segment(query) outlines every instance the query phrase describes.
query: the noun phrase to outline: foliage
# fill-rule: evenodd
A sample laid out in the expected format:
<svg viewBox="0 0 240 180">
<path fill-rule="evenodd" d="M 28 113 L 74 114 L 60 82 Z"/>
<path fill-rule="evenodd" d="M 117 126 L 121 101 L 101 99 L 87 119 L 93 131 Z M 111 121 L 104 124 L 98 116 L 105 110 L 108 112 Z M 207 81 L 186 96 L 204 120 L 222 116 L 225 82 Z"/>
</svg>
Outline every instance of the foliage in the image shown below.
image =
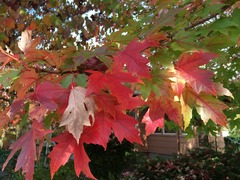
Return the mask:
<svg viewBox="0 0 240 180">
<path fill-rule="evenodd" d="M 240 177 L 239 164 L 239 151 L 235 152 L 229 149 L 224 153 L 218 152 L 211 149 L 205 148 L 198 148 L 188 152 L 186 155 L 180 155 L 176 158 L 167 160 L 157 156 L 151 160 L 147 159 L 139 161 L 132 169 L 130 169 L 123 173 L 123 177 L 120 179 L 129 180 L 133 180 L 137 179 L 148 180 L 146 179 L 156 180 L 160 177 L 163 179 L 237 179 Z"/>
<path fill-rule="evenodd" d="M 108 147 L 106 151 L 102 146 L 90 144 L 91 145 L 85 145 L 86 151 L 89 156 L 92 160 L 89 165 L 92 172 L 97 179 L 118 179 L 126 167 L 132 167 L 133 163 L 136 162 L 139 157 L 143 157 L 137 152 L 133 152 L 134 145 L 125 140 L 120 144 L 115 136 L 111 134 L 111 139 L 108 143 Z M 40 159 L 36 162 L 35 167 L 34 179 L 46 179 L 46 180 L 51 178 L 50 171 L 50 166 L 49 166 L 46 154 L 45 155 L 43 150 L 41 154 Z M 60 179 L 88 179 L 83 173 L 77 178 L 74 171 L 74 162 L 72 158 L 68 161 L 65 166 L 60 167 L 58 171 L 55 175 L 53 179 L 59 180 Z M 0 172 L 0 178 L 11 179 L 24 179 L 24 176 L 19 172 L 14 172 L 13 170 L 16 163 L 18 154 L 16 154 L 11 160 L 6 168 L 4 172 Z M 8 155 L 10 151 L 8 150 L 1 149 L 0 154 L 0 164 L 3 164 Z M 44 149 L 48 147 L 44 147 Z M 115 163 L 120 162 L 122 163 Z"/>
<path fill-rule="evenodd" d="M 40 153 L 44 141 L 52 141 L 56 143 L 49 155 L 51 176 L 52 179 L 60 166 L 65 165 L 71 156 L 74 155 L 74 167 L 77 177 L 82 172 L 87 176 L 94 179 L 89 167 L 90 160 L 85 150 L 85 144 L 91 144 L 100 145 L 105 149 L 113 131 L 120 144 L 125 139 L 132 143 L 143 144 L 139 134 L 151 134 L 159 127 L 163 128 L 165 117 L 171 120 L 184 130 L 189 130 L 195 122 L 192 110 L 195 110 L 203 124 L 214 123 L 221 126 L 227 126 L 227 118 L 223 111 L 228 108 L 227 103 L 230 107 L 227 113 L 231 113 L 229 125 L 234 128 L 238 121 L 239 99 L 232 100 L 233 96 L 229 90 L 225 88 L 221 82 L 226 83 L 226 87 L 236 92 L 234 88 L 239 86 L 239 32 L 240 27 L 239 16 L 239 2 L 234 0 L 230 1 L 219 1 L 215 0 L 197 1 L 174 0 L 158 1 L 104 1 L 87 0 L 79 1 L 54 0 L 44 1 L 14 1 L 0 1 L 0 60 L 1 66 L 0 77 L 1 97 L 0 126 L 2 134 L 13 130 L 19 139 L 9 147 L 12 151 L 3 167 L 3 170 L 15 152 L 21 149 L 15 168 L 16 171 L 21 169 L 26 179 L 33 179 L 35 161 Z M 148 110 L 142 119 L 137 117 L 146 106 Z M 137 129 L 137 124 L 145 123 L 145 129 Z M 130 111 L 136 112 L 134 117 L 127 115 Z M 230 69 L 230 76 L 225 76 Z M 37 149 L 35 143 L 39 144 Z"/>
<path fill-rule="evenodd" d="M 240 142 L 240 141 L 239 137 L 226 137 L 224 138 L 226 149 L 227 151 L 234 152 L 239 152 L 240 150 L 240 146 L 239 148 Z"/>
</svg>

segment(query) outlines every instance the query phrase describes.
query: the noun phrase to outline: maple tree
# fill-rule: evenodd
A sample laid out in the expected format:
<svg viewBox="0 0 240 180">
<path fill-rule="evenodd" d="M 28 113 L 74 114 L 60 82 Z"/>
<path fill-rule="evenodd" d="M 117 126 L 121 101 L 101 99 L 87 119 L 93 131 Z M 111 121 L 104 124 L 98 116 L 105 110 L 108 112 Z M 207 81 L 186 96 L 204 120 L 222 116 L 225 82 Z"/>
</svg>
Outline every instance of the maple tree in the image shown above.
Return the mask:
<svg viewBox="0 0 240 180">
<path fill-rule="evenodd" d="M 90 160 L 84 148 L 84 144 L 94 144 L 101 145 L 106 149 L 112 131 L 120 142 L 125 139 L 132 143 L 144 144 L 139 134 L 143 131 L 138 129 L 138 124 L 145 124 L 145 134 L 149 135 L 155 132 L 156 128 L 164 126 L 164 120 L 166 116 L 184 130 L 190 128 L 194 121 L 191 114 L 195 109 L 205 124 L 210 120 L 221 126 L 227 126 L 227 118 L 223 111 L 229 107 L 221 101 L 221 96 L 233 98 L 230 91 L 222 86 L 221 81 L 227 81 L 232 78 L 225 79 L 221 73 L 224 68 L 228 70 L 227 66 L 237 66 L 240 35 L 239 8 L 239 1 L 219 1 L 215 0 L 195 1 L 168 0 L 164 1 L 123 1 L 115 2 L 109 1 L 99 2 L 94 0 L 88 1 L 51 1 L 2 1 L 0 9 L 1 13 L 0 22 L 5 25 L 0 26 L 0 60 L 1 64 L 0 81 L 0 86 L 2 90 L 0 128 L 9 128 L 9 124 L 22 127 L 22 131 L 28 131 L 9 147 L 12 151 L 2 169 L 19 149 L 21 150 L 16 166 L 16 171 L 21 168 L 26 179 L 33 179 L 34 169 L 34 162 L 37 158 L 36 143 L 40 143 L 38 154 L 47 135 L 55 131 L 55 136 L 50 140 L 56 143 L 49 155 L 51 174 L 51 179 L 61 165 L 65 164 L 73 153 L 74 157 L 74 166 L 77 177 L 82 172 L 90 178 L 95 179 L 88 166 Z M 129 111 L 140 111 L 147 107 L 148 109 L 142 120 L 128 115 Z M 240 74 L 233 74 L 235 82 Z M 86 12 L 94 14 L 88 16 Z"/>
</svg>

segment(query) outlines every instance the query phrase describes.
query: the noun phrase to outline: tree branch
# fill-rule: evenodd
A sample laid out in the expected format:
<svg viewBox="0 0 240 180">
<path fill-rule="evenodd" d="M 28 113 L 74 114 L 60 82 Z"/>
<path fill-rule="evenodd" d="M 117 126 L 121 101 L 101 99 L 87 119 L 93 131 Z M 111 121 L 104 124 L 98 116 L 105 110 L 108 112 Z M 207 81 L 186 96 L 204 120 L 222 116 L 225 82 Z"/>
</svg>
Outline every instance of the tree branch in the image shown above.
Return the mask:
<svg viewBox="0 0 240 180">
<path fill-rule="evenodd" d="M 51 74 L 58 74 L 62 75 L 66 74 L 79 73 L 79 71 L 77 70 L 62 71 L 57 69 L 56 70 L 47 68 L 44 68 L 38 65 L 34 65 L 36 66 L 32 66 L 31 68 L 35 69 L 36 72 L 43 72 Z"/>
<path fill-rule="evenodd" d="M 215 18 L 221 13 L 216 13 L 214 14 L 213 14 L 206 18 L 200 20 L 194 23 L 188 27 L 184 28 L 185 32 L 186 31 L 195 27 L 199 25 L 203 24 L 213 18 Z"/>
<path fill-rule="evenodd" d="M 184 28 L 185 32 L 186 31 L 195 27 L 199 25 L 203 24 L 213 18 L 215 18 L 222 13 L 215 13 L 211 15 L 210 16 L 202 19 L 198 21 L 197 21 L 189 26 L 189 27 Z M 234 2 L 233 4 L 227 5 L 223 7 L 221 12 L 224 12 L 225 11 L 234 5 Z"/>
</svg>

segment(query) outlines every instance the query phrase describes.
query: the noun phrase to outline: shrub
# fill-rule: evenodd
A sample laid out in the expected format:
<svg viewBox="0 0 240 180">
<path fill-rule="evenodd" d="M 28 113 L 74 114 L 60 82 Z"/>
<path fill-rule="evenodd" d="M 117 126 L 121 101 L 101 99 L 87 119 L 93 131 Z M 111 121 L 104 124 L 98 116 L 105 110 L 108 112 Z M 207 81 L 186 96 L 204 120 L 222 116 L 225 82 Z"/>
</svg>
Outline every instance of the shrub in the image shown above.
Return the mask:
<svg viewBox="0 0 240 180">
<path fill-rule="evenodd" d="M 144 162 L 141 162 L 141 164 L 136 164 L 134 169 L 131 171 L 128 170 L 123 173 L 122 180 L 149 180 L 168 179 L 184 179 L 188 180 L 193 179 L 240 179 L 240 153 L 225 153 L 217 152 L 211 149 L 207 148 L 198 148 L 188 152 L 186 155 L 180 155 L 171 160 L 163 160 L 160 156 L 150 160 L 149 159 Z"/>
</svg>

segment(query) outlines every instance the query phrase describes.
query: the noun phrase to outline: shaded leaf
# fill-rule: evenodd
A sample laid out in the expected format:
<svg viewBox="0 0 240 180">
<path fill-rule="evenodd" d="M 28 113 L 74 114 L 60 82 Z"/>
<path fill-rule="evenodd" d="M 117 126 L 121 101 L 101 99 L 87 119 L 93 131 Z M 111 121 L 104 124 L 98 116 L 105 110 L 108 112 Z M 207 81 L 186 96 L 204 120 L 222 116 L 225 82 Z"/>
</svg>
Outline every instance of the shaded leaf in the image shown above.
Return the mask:
<svg viewBox="0 0 240 180">
<path fill-rule="evenodd" d="M 37 85 L 36 88 L 34 95 L 33 94 L 32 98 L 38 101 L 45 107 L 50 110 L 56 110 L 58 106 L 61 102 L 61 100 L 64 96 L 67 97 L 69 93 L 67 89 L 62 88 L 59 84 L 53 84 L 46 81 L 42 83 Z"/>
<path fill-rule="evenodd" d="M 30 69 L 32 70 L 27 70 L 23 71 L 17 80 L 16 79 L 14 83 L 11 87 L 11 90 L 15 90 L 17 93 L 18 98 L 20 99 L 24 98 L 25 94 L 28 92 L 29 88 L 33 87 L 34 86 L 37 79 L 38 79 L 38 75 L 35 71 L 34 69 Z"/>
</svg>

